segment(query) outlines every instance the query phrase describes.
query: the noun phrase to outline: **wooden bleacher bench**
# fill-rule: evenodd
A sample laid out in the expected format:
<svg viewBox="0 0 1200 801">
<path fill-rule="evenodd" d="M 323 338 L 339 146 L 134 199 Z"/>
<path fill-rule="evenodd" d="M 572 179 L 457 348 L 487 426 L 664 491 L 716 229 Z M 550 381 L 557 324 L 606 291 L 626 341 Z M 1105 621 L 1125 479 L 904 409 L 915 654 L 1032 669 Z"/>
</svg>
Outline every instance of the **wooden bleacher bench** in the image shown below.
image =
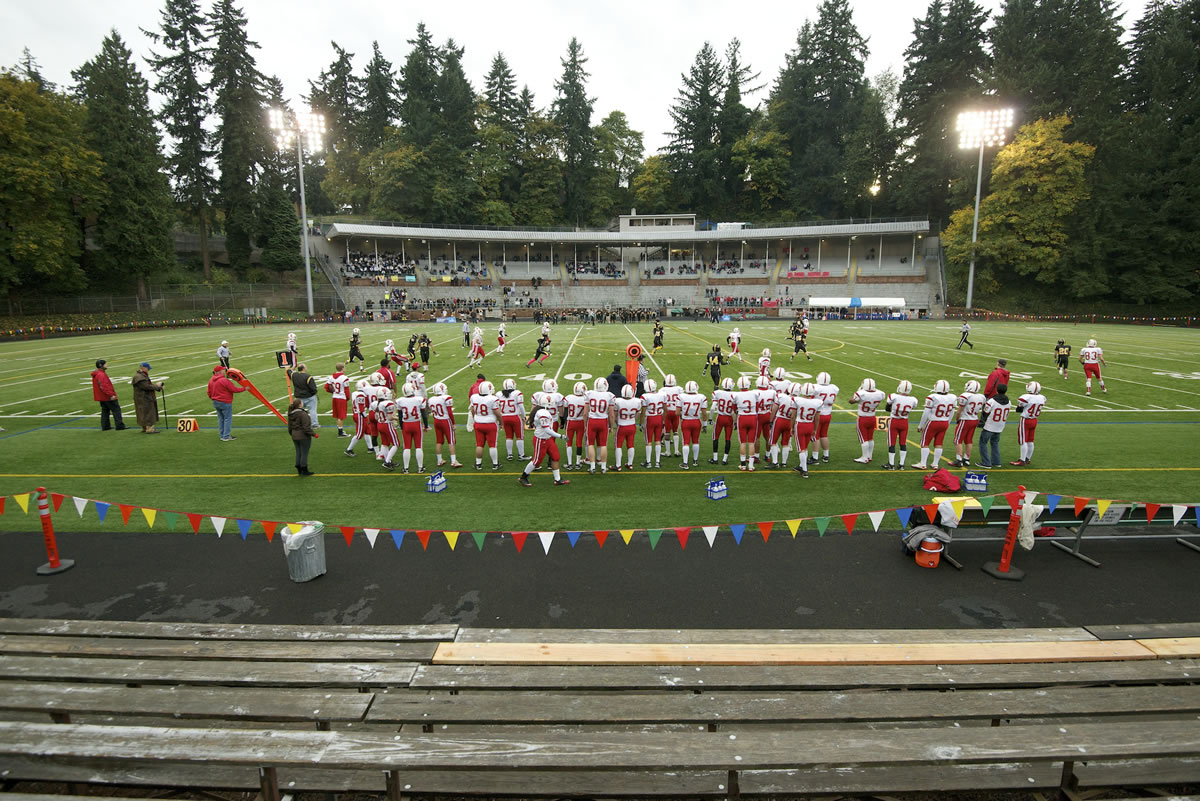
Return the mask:
<svg viewBox="0 0 1200 801">
<path fill-rule="evenodd" d="M 987 631 L 720 631 L 465 629 L 454 627 L 300 627 L 0 619 L 0 786 L 7 801 L 33 801 L 20 793 L 54 782 L 179 788 L 258 791 L 266 800 L 301 791 L 471 796 L 733 797 L 764 794 L 865 793 L 1043 788 L 1074 798 L 1078 788 L 1200 782 L 1200 625 L 1116 626 Z"/>
</svg>

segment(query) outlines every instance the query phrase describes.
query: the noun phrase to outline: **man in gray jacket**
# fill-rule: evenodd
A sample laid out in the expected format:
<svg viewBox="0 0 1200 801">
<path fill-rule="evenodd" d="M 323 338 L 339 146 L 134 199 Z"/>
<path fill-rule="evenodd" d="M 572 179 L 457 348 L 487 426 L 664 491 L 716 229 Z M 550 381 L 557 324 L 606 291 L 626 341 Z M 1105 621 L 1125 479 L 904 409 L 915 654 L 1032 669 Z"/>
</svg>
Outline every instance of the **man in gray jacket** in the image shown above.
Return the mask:
<svg viewBox="0 0 1200 801">
<path fill-rule="evenodd" d="M 319 428 L 317 405 L 317 385 L 312 376 L 307 372 L 306 365 L 301 362 L 294 371 L 287 371 L 293 386 L 293 397 L 301 401 L 302 406 L 309 416 L 311 421 L 311 427 L 315 429 Z"/>
</svg>

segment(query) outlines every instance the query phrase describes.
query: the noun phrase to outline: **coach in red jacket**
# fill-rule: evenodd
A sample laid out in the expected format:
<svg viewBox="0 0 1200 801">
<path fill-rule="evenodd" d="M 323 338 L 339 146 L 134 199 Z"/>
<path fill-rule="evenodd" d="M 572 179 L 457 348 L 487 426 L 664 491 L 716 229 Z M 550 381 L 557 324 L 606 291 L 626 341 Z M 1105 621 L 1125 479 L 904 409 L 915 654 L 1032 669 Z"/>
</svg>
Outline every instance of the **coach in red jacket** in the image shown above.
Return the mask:
<svg viewBox="0 0 1200 801">
<path fill-rule="evenodd" d="M 109 430 L 114 427 L 110 422 L 110 415 L 117 431 L 127 429 L 123 421 L 120 404 L 117 398 L 113 385 L 106 372 L 106 360 L 100 359 L 95 362 L 96 368 L 91 374 L 94 399 L 100 404 L 101 416 L 101 430 Z"/>
<path fill-rule="evenodd" d="M 245 387 L 236 384 L 226 376 L 226 370 L 224 366 L 219 365 L 214 368 L 207 390 L 208 395 L 212 402 L 217 415 L 219 436 L 221 441 L 231 441 L 236 439 L 232 434 L 232 412 L 233 394 L 245 391 Z"/>
<path fill-rule="evenodd" d="M 997 394 L 999 385 L 1009 385 L 1010 372 L 1006 368 L 1006 359 L 999 359 L 996 368 L 989 374 L 984 391 L 985 397 L 989 399 Z"/>
</svg>

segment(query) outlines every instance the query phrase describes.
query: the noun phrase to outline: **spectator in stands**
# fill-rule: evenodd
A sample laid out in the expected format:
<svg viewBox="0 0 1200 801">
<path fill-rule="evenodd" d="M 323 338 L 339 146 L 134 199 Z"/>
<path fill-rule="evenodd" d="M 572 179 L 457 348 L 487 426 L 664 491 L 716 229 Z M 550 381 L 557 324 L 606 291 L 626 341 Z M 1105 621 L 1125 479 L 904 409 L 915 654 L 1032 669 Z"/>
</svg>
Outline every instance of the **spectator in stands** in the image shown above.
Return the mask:
<svg viewBox="0 0 1200 801">
<path fill-rule="evenodd" d="M 100 404 L 101 416 L 101 431 L 109 430 L 115 426 L 115 430 L 125 430 L 120 404 L 111 381 L 107 375 L 107 363 L 105 359 L 100 359 L 95 362 L 96 369 L 91 373 L 94 399 Z M 110 414 L 113 419 L 110 425 Z"/>
</svg>

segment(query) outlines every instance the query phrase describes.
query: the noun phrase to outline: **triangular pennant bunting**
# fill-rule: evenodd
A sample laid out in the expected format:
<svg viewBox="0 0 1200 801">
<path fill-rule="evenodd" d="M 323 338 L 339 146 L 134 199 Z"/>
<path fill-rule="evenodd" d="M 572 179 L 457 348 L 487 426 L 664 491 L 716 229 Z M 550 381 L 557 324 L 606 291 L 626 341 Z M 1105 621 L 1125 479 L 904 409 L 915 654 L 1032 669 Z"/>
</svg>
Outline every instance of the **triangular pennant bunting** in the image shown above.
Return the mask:
<svg viewBox="0 0 1200 801">
<path fill-rule="evenodd" d="M 54 513 L 60 510 L 65 496 L 58 493 L 51 493 L 50 496 Z"/>
<path fill-rule="evenodd" d="M 1146 503 L 1145 507 L 1147 522 L 1151 522 L 1161 507 L 1161 505 L 1156 503 Z"/>
<path fill-rule="evenodd" d="M 831 517 L 817 517 L 814 521 L 820 536 L 824 536 L 826 530 L 831 520 Z"/>
<path fill-rule="evenodd" d="M 1076 516 L 1080 516 L 1083 510 L 1091 499 L 1080 497 L 1074 497 L 1074 509 Z"/>
<path fill-rule="evenodd" d="M 769 536 L 773 528 L 773 522 L 768 521 L 766 522 L 760 522 L 756 524 L 762 535 L 764 542 L 769 541 Z"/>
<path fill-rule="evenodd" d="M 260 521 L 268 541 L 268 542 L 272 542 L 278 527 L 279 523 L 275 521 Z"/>
<path fill-rule="evenodd" d="M 414 532 L 421 544 L 423 550 L 427 550 L 430 538 L 432 532 L 428 530 L 419 530 Z"/>
<path fill-rule="evenodd" d="M 1059 495 L 1047 494 L 1047 510 L 1049 514 L 1053 514 L 1061 500 L 1062 496 Z"/>
<path fill-rule="evenodd" d="M 241 536 L 243 540 L 247 539 L 249 531 L 253 522 L 247 519 L 237 519 L 236 522 Z"/>
<path fill-rule="evenodd" d="M 222 536 L 225 523 L 227 522 L 227 518 L 221 517 L 210 516 L 210 521 L 219 539 Z"/>
<path fill-rule="evenodd" d="M 571 548 L 574 548 L 577 542 L 581 535 L 581 532 L 575 531 L 574 532 L 568 531 L 566 535 Z"/>
<path fill-rule="evenodd" d="M 11 496 L 22 509 L 23 513 L 28 514 L 28 508 L 30 493 L 22 493 Z"/>
<path fill-rule="evenodd" d="M 950 502 L 957 520 L 961 521 L 965 509 L 966 499 L 961 499 Z"/>
<path fill-rule="evenodd" d="M 922 506 L 930 523 L 934 525 L 938 525 L 938 511 L 939 503 L 933 503 Z"/>
<path fill-rule="evenodd" d="M 852 535 L 854 527 L 858 518 L 858 514 L 845 514 L 840 516 L 846 528 L 848 535 Z"/>
<path fill-rule="evenodd" d="M 716 535 L 718 530 L 718 526 L 705 526 L 702 530 L 711 549 L 714 544 Z"/>
<path fill-rule="evenodd" d="M 7 496 L 0 496 L 0 515 L 4 514 L 6 499 L 7 501 Z"/>
<path fill-rule="evenodd" d="M 995 500 L 995 496 L 981 496 L 978 500 L 982 514 L 985 516 L 990 512 Z"/>
<path fill-rule="evenodd" d="M 906 529 L 908 525 L 913 511 L 913 507 L 906 507 L 904 508 L 896 509 L 895 511 L 901 523 L 901 527 Z"/>
<path fill-rule="evenodd" d="M 630 543 L 632 537 L 636 530 L 619 530 L 620 535 L 626 545 Z"/>
<path fill-rule="evenodd" d="M 178 516 L 177 513 L 169 511 L 163 511 L 163 517 L 166 523 L 168 530 L 173 532 L 177 521 Z"/>
<path fill-rule="evenodd" d="M 593 533 L 596 540 L 600 548 L 604 548 L 603 547 L 609 535 L 609 531 L 595 531 Z"/>
<path fill-rule="evenodd" d="M 187 513 L 186 515 L 193 530 L 193 534 L 198 534 L 200 525 L 202 520 L 202 515 L 194 513 Z"/>
<path fill-rule="evenodd" d="M 546 532 L 538 532 L 538 536 L 544 549 L 544 553 L 548 555 L 548 553 L 552 544 L 555 533 L 554 531 L 550 531 Z"/>
<path fill-rule="evenodd" d="M 124 524 L 128 526 L 129 519 L 134 508 L 132 505 L 122 504 L 118 504 L 121 516 Z"/>
<path fill-rule="evenodd" d="M 786 524 L 790 533 L 793 538 L 797 537 L 797 532 L 802 519 L 798 518 L 796 519 L 790 519 L 786 521 Z"/>
<path fill-rule="evenodd" d="M 1178 526 L 1182 518 L 1186 514 L 1188 506 L 1180 504 L 1172 504 L 1173 521 L 1173 525 Z"/>
<path fill-rule="evenodd" d="M 675 531 L 681 547 L 681 549 L 685 551 L 690 532 L 690 527 L 677 527 Z"/>
<path fill-rule="evenodd" d="M 1033 503 L 1039 493 L 1031 490 L 1027 490 L 1024 495 L 1024 504 L 1029 505 Z"/>
<path fill-rule="evenodd" d="M 399 530 L 391 529 L 389 532 L 394 542 L 396 548 L 400 549 L 406 533 L 406 530 Z"/>
<path fill-rule="evenodd" d="M 1097 510 L 1098 516 L 1103 517 L 1103 516 L 1109 507 L 1112 502 L 1111 500 L 1102 500 L 1098 499 L 1096 502 L 1097 506 Z"/>
<path fill-rule="evenodd" d="M 873 526 L 873 531 L 878 532 L 881 523 L 886 513 L 885 511 L 874 511 L 867 514 Z"/>
<path fill-rule="evenodd" d="M 351 526 L 340 526 L 339 529 L 348 547 L 351 547 L 355 527 Z"/>
<path fill-rule="evenodd" d="M 105 502 L 93 501 L 94 505 L 96 509 L 100 523 L 104 523 L 110 504 Z"/>
<path fill-rule="evenodd" d="M 472 532 L 471 535 L 479 551 L 483 551 L 482 550 L 486 536 L 486 532 Z"/>
<path fill-rule="evenodd" d="M 651 548 L 653 550 L 655 549 L 662 534 L 662 529 L 652 529 L 647 531 L 648 536 Z"/>
<path fill-rule="evenodd" d="M 142 513 L 149 527 L 153 528 L 157 513 L 156 509 L 141 507 Z"/>
<path fill-rule="evenodd" d="M 73 501 L 79 517 L 82 518 L 83 513 L 88 503 L 88 498 L 73 497 Z"/>
<path fill-rule="evenodd" d="M 369 546 L 373 549 L 375 545 L 380 529 L 376 528 L 364 528 L 364 533 L 369 542 Z"/>
<path fill-rule="evenodd" d="M 729 526 L 736 544 L 740 545 L 746 525 L 744 524 L 732 524 Z"/>
<path fill-rule="evenodd" d="M 454 531 L 442 531 L 452 551 L 455 549 L 460 532 Z"/>
<path fill-rule="evenodd" d="M 518 554 L 522 551 L 524 545 L 529 532 L 513 532 L 512 535 Z"/>
</svg>

